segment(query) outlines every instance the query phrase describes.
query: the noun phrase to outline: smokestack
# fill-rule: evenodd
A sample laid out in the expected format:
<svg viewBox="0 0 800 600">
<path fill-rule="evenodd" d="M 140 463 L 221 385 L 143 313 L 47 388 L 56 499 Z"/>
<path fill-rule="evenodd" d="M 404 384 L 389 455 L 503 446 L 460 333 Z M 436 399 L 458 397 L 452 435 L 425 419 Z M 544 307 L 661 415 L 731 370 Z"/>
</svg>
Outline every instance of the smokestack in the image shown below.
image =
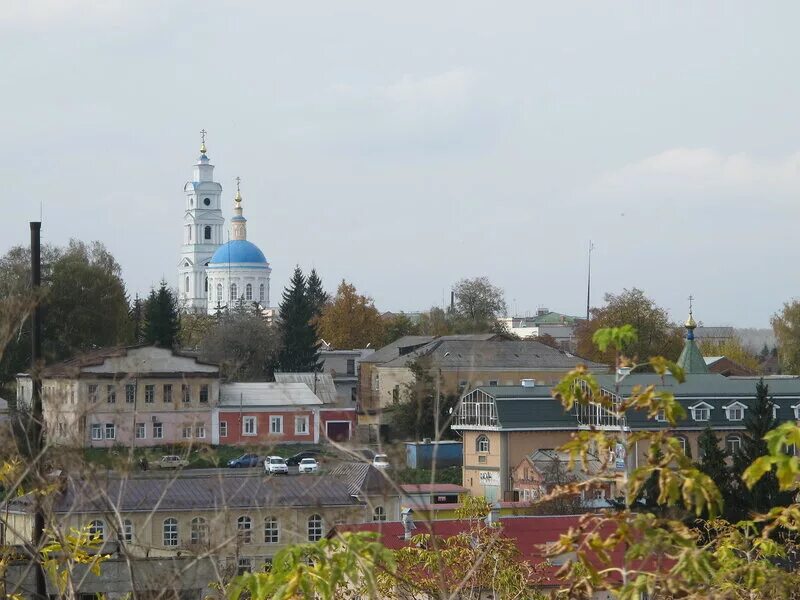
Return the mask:
<svg viewBox="0 0 800 600">
<path fill-rule="evenodd" d="M 455 312 L 454 304 L 455 306 L 455 294 L 453 290 L 451 290 L 450 301 L 450 308 L 451 312 Z"/>
</svg>

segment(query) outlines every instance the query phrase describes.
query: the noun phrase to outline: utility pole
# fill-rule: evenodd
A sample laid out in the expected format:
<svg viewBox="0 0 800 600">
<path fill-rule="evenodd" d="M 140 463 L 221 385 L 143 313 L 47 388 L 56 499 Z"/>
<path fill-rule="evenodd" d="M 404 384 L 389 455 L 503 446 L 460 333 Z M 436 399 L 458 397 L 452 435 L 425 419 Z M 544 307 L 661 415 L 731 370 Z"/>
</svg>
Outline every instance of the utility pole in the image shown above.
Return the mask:
<svg viewBox="0 0 800 600">
<path fill-rule="evenodd" d="M 30 222 L 31 238 L 31 288 L 34 304 L 31 319 L 31 375 L 32 385 L 31 408 L 31 454 L 34 477 L 38 484 L 42 484 L 44 480 L 42 470 L 43 432 L 43 416 L 41 371 L 43 364 L 41 346 L 42 329 L 41 298 L 41 222 Z M 44 536 L 45 522 L 41 496 L 37 494 L 34 518 L 33 547 L 35 554 L 35 579 L 37 600 L 46 600 L 48 596 L 44 569 L 42 564 L 41 551 L 45 541 Z"/>
<path fill-rule="evenodd" d="M 587 285 L 587 290 L 586 313 L 586 320 L 589 321 L 590 317 L 590 305 L 591 283 L 591 255 L 594 248 L 593 242 L 590 239 L 588 249 L 588 262 Z"/>
</svg>

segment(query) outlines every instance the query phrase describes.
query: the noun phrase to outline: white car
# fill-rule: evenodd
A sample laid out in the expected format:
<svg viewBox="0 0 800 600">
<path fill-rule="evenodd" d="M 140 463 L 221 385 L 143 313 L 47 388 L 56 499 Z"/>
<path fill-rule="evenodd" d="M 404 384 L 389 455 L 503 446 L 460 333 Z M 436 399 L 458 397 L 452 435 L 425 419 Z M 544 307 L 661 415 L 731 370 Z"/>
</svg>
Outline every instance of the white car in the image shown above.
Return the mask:
<svg viewBox="0 0 800 600">
<path fill-rule="evenodd" d="M 288 467 L 284 458 L 277 456 L 267 456 L 264 461 L 265 472 L 269 474 L 288 474 Z"/>
<path fill-rule="evenodd" d="M 189 463 L 188 460 L 184 459 L 179 456 L 175 455 L 166 455 L 161 458 L 156 464 L 156 466 L 162 469 L 176 469 L 180 468 L 187 467 Z"/>
<path fill-rule="evenodd" d="M 376 468 L 381 469 L 389 469 L 390 465 L 388 457 L 386 454 L 376 454 L 373 459 L 372 465 Z"/>
<path fill-rule="evenodd" d="M 318 465 L 317 461 L 313 458 L 303 458 L 298 465 L 299 473 L 316 473 L 318 470 Z"/>
</svg>

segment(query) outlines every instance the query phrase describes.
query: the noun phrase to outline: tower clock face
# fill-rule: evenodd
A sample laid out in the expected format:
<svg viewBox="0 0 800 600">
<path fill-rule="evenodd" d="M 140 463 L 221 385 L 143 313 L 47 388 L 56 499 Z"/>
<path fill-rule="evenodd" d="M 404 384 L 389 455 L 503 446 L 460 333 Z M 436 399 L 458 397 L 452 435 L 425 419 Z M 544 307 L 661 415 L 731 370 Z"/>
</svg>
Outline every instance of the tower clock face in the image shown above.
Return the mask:
<svg viewBox="0 0 800 600">
<path fill-rule="evenodd" d="M 203 202 L 205 206 L 209 206 L 211 202 L 210 199 L 211 198 L 205 198 L 203 201 Z"/>
</svg>

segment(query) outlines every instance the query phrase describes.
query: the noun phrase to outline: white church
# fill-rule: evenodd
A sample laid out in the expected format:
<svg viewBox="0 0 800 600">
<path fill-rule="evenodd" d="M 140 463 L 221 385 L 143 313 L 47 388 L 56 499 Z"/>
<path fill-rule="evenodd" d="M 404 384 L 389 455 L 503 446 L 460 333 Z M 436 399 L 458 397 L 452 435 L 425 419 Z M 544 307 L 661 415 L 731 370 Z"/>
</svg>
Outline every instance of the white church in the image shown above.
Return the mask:
<svg viewBox="0 0 800 600">
<path fill-rule="evenodd" d="M 256 302 L 264 313 L 269 306 L 269 289 L 271 268 L 263 252 L 254 244 L 247 240 L 246 220 L 243 215 L 242 200 L 237 177 L 237 191 L 234 201 L 234 215 L 231 219 L 230 231 L 226 233 L 221 204 L 222 185 L 213 179 L 214 166 L 208 160 L 204 131 L 199 157 L 194 167 L 192 180 L 185 184 L 186 205 L 184 219 L 182 252 L 178 270 L 179 301 L 186 312 L 215 314 L 219 310 L 234 307 L 239 301 L 251 306 Z"/>
</svg>

